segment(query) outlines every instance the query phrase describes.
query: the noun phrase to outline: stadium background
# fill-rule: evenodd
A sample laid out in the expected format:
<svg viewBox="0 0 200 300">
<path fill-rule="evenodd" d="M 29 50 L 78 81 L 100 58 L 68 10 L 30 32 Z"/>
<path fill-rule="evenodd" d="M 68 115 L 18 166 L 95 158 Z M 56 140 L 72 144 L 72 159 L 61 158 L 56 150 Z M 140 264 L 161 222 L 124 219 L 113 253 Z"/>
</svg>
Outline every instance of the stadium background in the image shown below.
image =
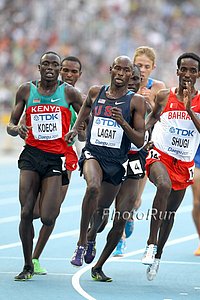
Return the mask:
<svg viewBox="0 0 200 300">
<path fill-rule="evenodd" d="M 7 136 L 5 132 L 5 128 L 13 103 L 16 90 L 21 83 L 38 77 L 37 64 L 42 53 L 48 50 L 56 51 L 63 57 L 69 55 L 74 55 L 79 57 L 83 65 L 83 74 L 77 86 L 85 93 L 91 85 L 109 82 L 109 66 L 115 57 L 122 54 L 132 57 L 136 47 L 146 45 L 154 47 L 157 55 L 157 67 L 152 76 L 166 82 L 167 86 L 172 86 L 177 83 L 176 70 L 176 59 L 182 52 L 193 51 L 200 55 L 200 37 L 199 33 L 200 23 L 200 0 L 194 0 L 187 1 L 181 0 L 116 0 L 70 0 L 66 1 L 56 0 L 52 1 L 46 0 L 0 0 L 0 26 L 1 30 L 0 41 L 0 126 L 1 140 L 0 147 L 4 154 L 17 148 L 19 141 Z"/>
</svg>

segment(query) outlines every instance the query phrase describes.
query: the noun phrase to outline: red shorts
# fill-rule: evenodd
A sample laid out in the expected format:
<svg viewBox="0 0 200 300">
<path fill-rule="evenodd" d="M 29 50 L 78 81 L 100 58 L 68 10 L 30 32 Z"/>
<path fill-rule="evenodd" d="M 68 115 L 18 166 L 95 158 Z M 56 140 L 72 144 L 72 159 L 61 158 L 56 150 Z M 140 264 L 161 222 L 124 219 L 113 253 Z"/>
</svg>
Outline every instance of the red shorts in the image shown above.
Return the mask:
<svg viewBox="0 0 200 300">
<path fill-rule="evenodd" d="M 194 183 L 194 161 L 189 162 L 185 162 L 180 160 L 178 160 L 159 150 L 155 147 L 154 148 L 150 150 L 148 155 L 146 159 L 146 167 L 147 174 L 148 178 L 149 176 L 150 165 L 154 163 L 155 162 L 162 162 L 165 166 L 169 175 L 170 179 L 172 183 L 172 188 L 175 190 L 181 190 L 186 188 L 190 185 Z"/>
<path fill-rule="evenodd" d="M 68 146 L 67 149 L 66 154 L 65 152 L 66 164 L 66 169 L 70 171 L 72 171 L 76 170 L 78 161 L 78 158 L 72 146 Z"/>
</svg>

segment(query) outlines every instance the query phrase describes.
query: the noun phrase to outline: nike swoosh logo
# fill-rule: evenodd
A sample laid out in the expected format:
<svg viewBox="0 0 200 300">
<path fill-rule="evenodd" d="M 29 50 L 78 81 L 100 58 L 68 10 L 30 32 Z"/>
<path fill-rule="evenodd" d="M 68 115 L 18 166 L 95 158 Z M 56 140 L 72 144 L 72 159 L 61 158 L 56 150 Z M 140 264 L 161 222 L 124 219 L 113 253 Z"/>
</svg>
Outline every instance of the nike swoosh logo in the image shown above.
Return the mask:
<svg viewBox="0 0 200 300">
<path fill-rule="evenodd" d="M 116 100 L 115 105 L 119 105 L 124 103 L 126 102 L 117 102 Z"/>
<path fill-rule="evenodd" d="M 55 169 L 51 170 L 55 173 L 61 173 L 61 171 L 57 170 L 53 170 Z"/>
<path fill-rule="evenodd" d="M 195 108 L 197 105 L 193 105 L 195 106 L 191 106 L 191 108 Z"/>
<path fill-rule="evenodd" d="M 60 98 L 56 98 L 58 99 L 51 99 L 51 102 L 56 102 L 60 100 Z"/>
</svg>

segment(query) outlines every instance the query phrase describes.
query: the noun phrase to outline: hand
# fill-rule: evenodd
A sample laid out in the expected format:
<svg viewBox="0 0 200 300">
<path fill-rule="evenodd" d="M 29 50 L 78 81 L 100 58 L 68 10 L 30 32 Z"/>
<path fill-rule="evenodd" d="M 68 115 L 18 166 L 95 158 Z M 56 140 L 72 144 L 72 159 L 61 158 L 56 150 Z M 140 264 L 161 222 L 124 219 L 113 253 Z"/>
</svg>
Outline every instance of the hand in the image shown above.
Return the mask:
<svg viewBox="0 0 200 300">
<path fill-rule="evenodd" d="M 149 141 L 144 147 L 145 150 L 147 151 L 151 150 L 154 146 L 154 145 L 153 141 Z"/>
<path fill-rule="evenodd" d="M 29 130 L 33 127 L 31 126 L 27 126 L 24 124 L 22 124 L 18 126 L 18 133 L 21 138 L 25 140 L 28 136 Z"/>
<path fill-rule="evenodd" d="M 83 131 L 87 130 L 86 129 L 86 124 L 87 123 L 83 122 L 79 125 L 78 130 L 78 132 Z"/>
<path fill-rule="evenodd" d="M 151 90 L 145 87 L 143 87 L 139 89 L 137 93 L 141 94 L 143 96 L 148 100 L 149 100 L 151 92 Z"/>
<path fill-rule="evenodd" d="M 186 89 L 183 90 L 183 102 L 187 111 L 191 109 L 191 99 L 192 101 L 191 92 L 191 82 L 186 82 Z"/>
<path fill-rule="evenodd" d="M 85 141 L 86 139 L 86 122 L 82 122 L 79 127 L 78 130 L 78 140 L 81 141 Z"/>
<path fill-rule="evenodd" d="M 66 134 L 64 138 L 67 143 L 69 144 L 73 143 L 75 137 L 77 136 L 78 132 L 75 128 L 73 129 Z"/>
<path fill-rule="evenodd" d="M 112 119 L 116 120 L 119 125 L 123 125 L 125 121 L 123 117 L 121 109 L 116 107 L 115 107 L 111 108 L 112 115 L 111 113 L 111 115 Z"/>
</svg>

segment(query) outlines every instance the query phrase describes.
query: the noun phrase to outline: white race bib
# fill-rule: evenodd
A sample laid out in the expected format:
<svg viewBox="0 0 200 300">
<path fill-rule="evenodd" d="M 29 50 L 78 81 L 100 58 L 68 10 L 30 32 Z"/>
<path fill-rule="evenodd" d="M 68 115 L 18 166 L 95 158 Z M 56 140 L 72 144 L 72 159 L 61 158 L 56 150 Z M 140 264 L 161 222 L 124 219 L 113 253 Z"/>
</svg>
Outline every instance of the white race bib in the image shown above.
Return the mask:
<svg viewBox="0 0 200 300">
<path fill-rule="evenodd" d="M 107 147 L 116 148 L 120 149 L 123 135 L 123 130 L 121 126 L 114 120 L 107 118 L 94 116 L 93 122 L 91 130 L 91 134 L 90 143 L 94 145 Z"/>
<path fill-rule="evenodd" d="M 62 121 L 61 112 L 59 111 L 60 112 L 55 112 L 41 113 L 31 114 L 31 118 L 32 132 L 35 139 L 40 140 L 54 140 L 62 137 Z"/>
</svg>

